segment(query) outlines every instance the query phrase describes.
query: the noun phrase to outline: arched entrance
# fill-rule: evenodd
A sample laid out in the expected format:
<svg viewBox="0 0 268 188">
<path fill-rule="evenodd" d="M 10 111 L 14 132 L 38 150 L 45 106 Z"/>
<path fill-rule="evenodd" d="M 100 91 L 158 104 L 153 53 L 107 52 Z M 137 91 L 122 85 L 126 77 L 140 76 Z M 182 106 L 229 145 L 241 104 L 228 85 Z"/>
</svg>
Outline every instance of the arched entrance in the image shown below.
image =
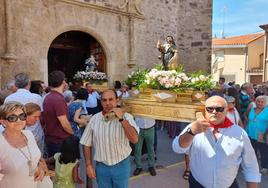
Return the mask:
<svg viewBox="0 0 268 188">
<path fill-rule="evenodd" d="M 69 31 L 61 34 L 54 39 L 49 48 L 48 55 L 48 74 L 55 70 L 59 70 L 63 71 L 66 75 L 68 81 L 73 81 L 73 77 L 76 72 L 86 69 L 85 60 L 93 55 L 98 63 L 97 70 L 100 72 L 107 72 L 106 63 L 106 58 L 104 50 L 99 42 L 95 38 L 88 34 L 80 31 Z"/>
</svg>

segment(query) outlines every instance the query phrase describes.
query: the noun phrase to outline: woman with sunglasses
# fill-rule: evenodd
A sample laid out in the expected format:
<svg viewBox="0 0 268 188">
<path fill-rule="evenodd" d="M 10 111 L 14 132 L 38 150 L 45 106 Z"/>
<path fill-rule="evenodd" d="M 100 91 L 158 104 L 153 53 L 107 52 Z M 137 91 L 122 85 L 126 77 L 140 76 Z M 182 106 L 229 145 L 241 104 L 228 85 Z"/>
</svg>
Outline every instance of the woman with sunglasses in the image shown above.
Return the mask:
<svg viewBox="0 0 268 188">
<path fill-rule="evenodd" d="M 24 130 L 26 124 L 26 120 L 27 116 L 25 112 L 25 107 L 21 104 L 17 102 L 8 102 L 0 107 L 0 120 L 5 129 L 0 135 L 0 172 L 3 177 L 0 182 L 0 187 L 7 188 L 23 187 L 24 188 L 37 188 L 37 181 L 41 181 L 44 176 L 44 171 L 42 167 L 39 163 L 41 153 L 37 145 L 33 135 L 30 131 Z"/>
</svg>

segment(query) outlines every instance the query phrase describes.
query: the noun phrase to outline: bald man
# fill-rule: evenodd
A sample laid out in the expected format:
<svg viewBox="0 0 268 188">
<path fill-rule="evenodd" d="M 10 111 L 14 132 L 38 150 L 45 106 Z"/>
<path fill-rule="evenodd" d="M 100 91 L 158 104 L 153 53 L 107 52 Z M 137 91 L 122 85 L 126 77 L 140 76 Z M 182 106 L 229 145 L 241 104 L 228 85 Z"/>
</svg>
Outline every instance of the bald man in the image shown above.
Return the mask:
<svg viewBox="0 0 268 188">
<path fill-rule="evenodd" d="M 205 104 L 205 117 L 202 119 L 198 119 L 187 126 L 178 137 L 175 138 L 172 146 L 174 151 L 178 153 L 184 153 L 189 152 L 190 158 L 190 164 L 191 174 L 189 180 L 189 188 L 202 188 L 204 187 L 209 188 L 237 188 L 238 186 L 235 180 L 240 164 L 242 166 L 245 179 L 247 183 L 247 188 L 257 188 L 257 185 L 261 178 L 256 157 L 247 134 L 241 127 L 233 123 L 226 117 L 227 111 L 227 103 L 224 98 L 217 96 L 209 97 Z"/>
</svg>

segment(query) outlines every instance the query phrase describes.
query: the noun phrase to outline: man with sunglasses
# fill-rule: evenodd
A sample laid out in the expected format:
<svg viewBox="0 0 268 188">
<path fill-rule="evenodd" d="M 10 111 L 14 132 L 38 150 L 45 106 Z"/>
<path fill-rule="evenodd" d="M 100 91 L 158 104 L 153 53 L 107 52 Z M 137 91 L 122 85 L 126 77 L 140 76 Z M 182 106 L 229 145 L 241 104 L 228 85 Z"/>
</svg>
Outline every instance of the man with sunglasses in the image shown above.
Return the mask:
<svg viewBox="0 0 268 188">
<path fill-rule="evenodd" d="M 257 188 L 257 185 L 260 180 L 260 175 L 257 160 L 249 139 L 245 131 L 241 127 L 236 124 L 234 124 L 226 117 L 227 109 L 227 103 L 225 99 L 219 96 L 215 96 L 208 98 L 205 104 L 205 117 L 197 120 L 188 125 L 179 136 L 174 139 L 173 144 L 173 150 L 178 153 L 182 153 L 189 152 L 190 156 L 190 164 L 191 174 L 189 180 L 189 188 L 228 188 L 226 187 L 237 188 L 238 186 L 235 180 L 240 164 L 242 166 L 245 179 L 247 183 L 247 188 Z"/>
</svg>

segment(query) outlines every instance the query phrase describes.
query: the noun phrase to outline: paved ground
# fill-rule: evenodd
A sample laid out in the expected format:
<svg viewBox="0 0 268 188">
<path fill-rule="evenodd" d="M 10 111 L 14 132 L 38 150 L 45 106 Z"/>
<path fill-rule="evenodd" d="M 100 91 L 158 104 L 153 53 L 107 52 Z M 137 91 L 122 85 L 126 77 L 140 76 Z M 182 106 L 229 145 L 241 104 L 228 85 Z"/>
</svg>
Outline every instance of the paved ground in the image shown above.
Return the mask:
<svg viewBox="0 0 268 188">
<path fill-rule="evenodd" d="M 130 177 L 129 188 L 188 188 L 188 182 L 182 178 L 183 171 L 184 173 L 185 166 L 183 161 L 184 159 L 183 155 L 180 155 L 173 152 L 171 146 L 172 139 L 169 138 L 165 130 L 164 131 L 158 130 L 158 134 L 157 165 L 157 176 L 153 177 L 147 172 L 146 154 L 143 157 L 143 162 L 144 166 L 143 167 L 144 171 L 138 176 Z M 259 188 L 268 188 L 268 176 L 266 175 L 262 177 L 262 182 Z M 240 188 L 246 187 L 242 174 L 240 173 L 237 178 Z M 135 167 L 133 160 L 132 162 L 132 169 L 131 173 L 134 171 Z M 97 187 L 96 185 L 93 187 Z"/>
<path fill-rule="evenodd" d="M 147 172 L 147 168 L 146 163 L 146 156 L 143 157 L 144 163 L 144 168 L 146 171 L 140 175 L 135 177 L 132 176 L 130 179 L 129 188 L 188 188 L 188 182 L 183 179 L 182 176 L 185 168 L 184 159 L 183 155 L 176 154 L 172 151 L 171 146 L 172 139 L 170 139 L 166 133 L 166 131 L 162 131 L 158 130 L 158 146 L 157 159 L 158 157 L 157 164 L 158 169 L 157 172 L 157 176 L 153 177 Z M 239 173 L 237 179 L 240 188 L 246 187 L 244 179 L 242 173 Z M 268 176 L 266 175 L 262 177 L 262 182 L 259 188 L 268 188 Z M 132 167 L 133 171 L 135 168 L 134 163 Z"/>
</svg>

